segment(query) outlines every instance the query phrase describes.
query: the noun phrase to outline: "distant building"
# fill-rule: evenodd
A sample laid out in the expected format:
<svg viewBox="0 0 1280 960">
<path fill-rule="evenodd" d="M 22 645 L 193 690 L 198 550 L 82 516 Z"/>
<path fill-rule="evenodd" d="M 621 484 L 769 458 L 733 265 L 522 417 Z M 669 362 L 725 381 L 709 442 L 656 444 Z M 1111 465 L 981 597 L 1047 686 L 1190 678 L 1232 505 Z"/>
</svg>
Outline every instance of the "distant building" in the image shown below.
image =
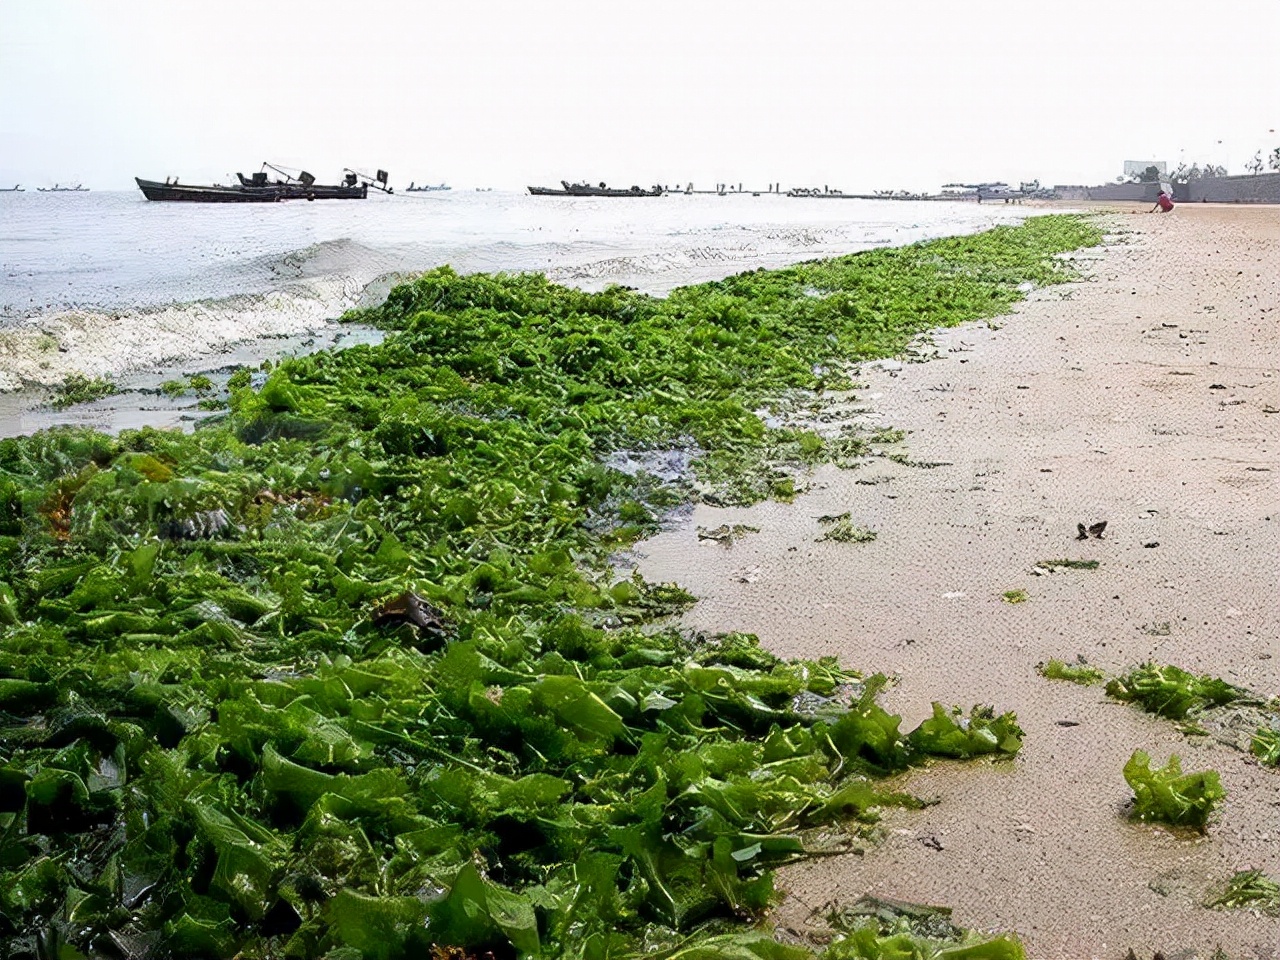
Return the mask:
<svg viewBox="0 0 1280 960">
<path fill-rule="evenodd" d="M 1145 173 L 1148 168 L 1154 166 L 1158 171 L 1161 181 L 1167 177 L 1167 165 L 1166 161 L 1146 160 L 1125 160 L 1123 171 L 1124 177 L 1139 176 Z"/>
</svg>

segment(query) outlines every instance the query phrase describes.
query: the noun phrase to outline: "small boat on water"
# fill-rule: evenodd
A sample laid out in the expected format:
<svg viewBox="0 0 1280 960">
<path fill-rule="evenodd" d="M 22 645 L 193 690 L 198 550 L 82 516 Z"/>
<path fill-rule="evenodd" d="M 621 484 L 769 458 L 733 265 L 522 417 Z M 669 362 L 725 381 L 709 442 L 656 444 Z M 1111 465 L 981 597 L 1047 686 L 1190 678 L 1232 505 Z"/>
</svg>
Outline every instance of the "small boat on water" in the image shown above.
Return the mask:
<svg viewBox="0 0 1280 960">
<path fill-rule="evenodd" d="M 89 188 L 85 188 L 80 183 L 73 186 L 64 187 L 56 183 L 52 188 L 37 188 L 37 192 L 89 192 Z"/>
<path fill-rule="evenodd" d="M 647 190 L 635 185 L 629 188 L 610 188 L 602 181 L 597 187 L 586 183 L 572 183 L 561 181 L 562 189 L 528 186 L 531 195 L 538 196 L 606 197 L 654 197 L 663 195 L 666 191 L 661 185 L 655 185 Z"/>
<path fill-rule="evenodd" d="M 134 178 L 147 200 L 227 203 L 232 202 L 275 202 L 294 199 L 366 199 L 370 187 L 389 194 L 394 191 L 387 185 L 388 173 L 380 170 L 372 177 L 347 169 L 342 185 L 318 185 L 311 174 L 301 170 L 296 177 L 265 162 L 264 167 L 275 171 L 285 179 L 269 180 L 265 169 L 248 177 L 237 172 L 238 183 L 233 185 L 180 185 L 177 178 L 160 182 Z"/>
<path fill-rule="evenodd" d="M 23 188 L 19 184 L 15 184 L 12 188 L 0 188 L 0 192 L 25 192 Z"/>
<path fill-rule="evenodd" d="M 179 184 L 176 178 L 172 181 L 157 182 L 135 177 L 135 181 L 147 200 L 156 201 L 219 202 L 277 202 L 283 199 L 283 190 L 277 186 L 248 187 L 237 185 L 193 185 Z"/>
<path fill-rule="evenodd" d="M 447 191 L 453 189 L 448 185 L 443 183 L 436 185 L 427 185 L 417 186 L 411 181 L 410 185 L 405 190 L 405 192 L 424 192 Z"/>
</svg>

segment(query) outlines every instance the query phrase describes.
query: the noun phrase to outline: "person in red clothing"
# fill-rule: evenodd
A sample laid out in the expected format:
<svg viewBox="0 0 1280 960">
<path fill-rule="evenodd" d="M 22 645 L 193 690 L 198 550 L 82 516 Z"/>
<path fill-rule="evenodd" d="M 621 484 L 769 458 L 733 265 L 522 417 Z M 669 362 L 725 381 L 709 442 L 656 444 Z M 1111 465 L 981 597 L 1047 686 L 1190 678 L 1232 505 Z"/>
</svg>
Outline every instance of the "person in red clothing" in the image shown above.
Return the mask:
<svg viewBox="0 0 1280 960">
<path fill-rule="evenodd" d="M 1163 190 L 1161 190 L 1157 198 L 1155 205 L 1150 212 L 1154 212 L 1158 208 L 1162 213 L 1169 212 L 1174 208 L 1174 202 L 1168 193 Z"/>
</svg>

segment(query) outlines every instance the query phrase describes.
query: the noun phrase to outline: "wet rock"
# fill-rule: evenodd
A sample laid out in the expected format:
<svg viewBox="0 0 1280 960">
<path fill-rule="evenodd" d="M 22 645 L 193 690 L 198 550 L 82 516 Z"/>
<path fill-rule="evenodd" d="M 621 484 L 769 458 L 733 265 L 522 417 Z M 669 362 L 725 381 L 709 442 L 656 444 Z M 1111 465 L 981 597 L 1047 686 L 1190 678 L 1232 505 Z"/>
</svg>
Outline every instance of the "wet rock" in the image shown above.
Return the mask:
<svg viewBox="0 0 1280 960">
<path fill-rule="evenodd" d="M 375 626 L 382 628 L 394 628 L 404 624 L 411 625 L 420 635 L 442 642 L 452 634 L 452 627 L 439 610 L 411 590 L 383 602 L 371 612 L 370 619 Z"/>
</svg>

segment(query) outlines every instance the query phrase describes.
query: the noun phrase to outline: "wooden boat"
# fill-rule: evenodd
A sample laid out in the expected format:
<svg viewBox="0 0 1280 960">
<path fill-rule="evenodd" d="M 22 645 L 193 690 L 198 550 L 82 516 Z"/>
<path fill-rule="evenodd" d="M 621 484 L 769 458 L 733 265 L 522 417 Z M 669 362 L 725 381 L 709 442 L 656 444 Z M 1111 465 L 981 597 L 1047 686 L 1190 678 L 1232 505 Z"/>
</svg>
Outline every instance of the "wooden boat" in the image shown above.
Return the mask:
<svg viewBox="0 0 1280 960">
<path fill-rule="evenodd" d="M 284 198 L 281 187 L 269 185 L 261 187 L 237 185 L 233 186 L 213 185 L 180 185 L 176 179 L 171 183 L 134 178 L 147 200 L 161 201 L 214 202 L 218 203 L 239 202 L 277 202 Z"/>
<path fill-rule="evenodd" d="M 63 187 L 58 184 L 51 188 L 37 188 L 38 192 L 89 192 L 89 188 L 85 188 L 79 184 L 72 187 Z"/>
<path fill-rule="evenodd" d="M 634 185 L 628 189 L 610 188 L 602 181 L 597 187 L 584 183 L 571 183 L 561 180 L 562 189 L 528 186 L 531 195 L 538 196 L 608 197 L 656 197 L 664 194 L 664 188 L 658 185 L 646 190 Z"/>
<path fill-rule="evenodd" d="M 423 192 L 448 191 L 453 189 L 446 184 L 442 183 L 438 185 L 428 185 L 416 186 L 412 181 L 409 186 L 405 188 L 405 192 Z"/>
<path fill-rule="evenodd" d="M 343 185 L 326 185 L 316 184 L 312 175 L 303 171 L 296 178 L 268 164 L 263 165 L 278 171 L 286 180 L 269 181 L 265 170 L 248 177 L 237 173 L 239 183 L 234 185 L 179 185 L 177 180 L 163 183 L 134 178 L 147 200 L 164 201 L 212 202 L 274 202 L 293 199 L 366 199 L 370 186 L 389 194 L 393 191 L 386 185 L 388 176 L 385 171 L 378 171 L 376 177 L 369 177 L 347 169 Z"/>
</svg>

